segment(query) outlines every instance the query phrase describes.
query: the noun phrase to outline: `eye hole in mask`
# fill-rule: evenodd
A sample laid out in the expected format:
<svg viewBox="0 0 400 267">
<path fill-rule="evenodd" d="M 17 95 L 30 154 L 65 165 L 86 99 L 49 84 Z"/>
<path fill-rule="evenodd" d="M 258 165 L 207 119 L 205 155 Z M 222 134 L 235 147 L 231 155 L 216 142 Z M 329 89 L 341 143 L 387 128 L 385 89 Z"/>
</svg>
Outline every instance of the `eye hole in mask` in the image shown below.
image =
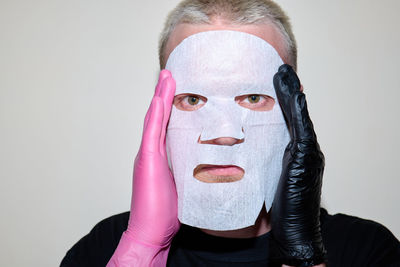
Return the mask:
<svg viewBox="0 0 400 267">
<path fill-rule="evenodd" d="M 234 101 L 242 107 L 256 111 L 268 111 L 272 110 L 275 103 L 275 100 L 271 97 L 267 95 L 257 94 L 249 94 L 247 95 L 243 95 L 235 97 Z M 173 103 L 177 109 L 184 111 L 192 111 L 197 110 L 204 106 L 207 102 L 207 98 L 203 96 L 195 94 L 182 94 L 175 96 Z"/>
<path fill-rule="evenodd" d="M 194 94 L 179 94 L 174 97 L 174 99 L 173 103 L 177 109 L 185 111 L 193 111 L 198 109 L 204 106 L 207 101 L 206 97 Z"/>
<path fill-rule="evenodd" d="M 250 94 L 248 95 L 243 95 L 235 97 L 235 102 L 241 106 L 245 108 L 250 109 L 256 111 L 268 111 L 272 110 L 275 103 L 275 100 L 271 97 L 267 95 L 257 94 Z"/>
</svg>

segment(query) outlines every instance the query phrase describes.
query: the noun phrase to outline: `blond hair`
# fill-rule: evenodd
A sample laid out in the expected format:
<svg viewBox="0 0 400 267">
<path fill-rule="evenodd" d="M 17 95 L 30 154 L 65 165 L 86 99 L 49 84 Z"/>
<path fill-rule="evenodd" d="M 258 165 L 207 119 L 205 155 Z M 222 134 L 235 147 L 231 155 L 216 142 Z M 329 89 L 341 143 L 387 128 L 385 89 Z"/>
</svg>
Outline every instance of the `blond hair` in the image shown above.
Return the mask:
<svg viewBox="0 0 400 267">
<path fill-rule="evenodd" d="M 278 4 L 270 0 L 184 0 L 174 9 L 169 13 L 159 40 L 159 57 L 160 69 L 164 68 L 166 63 L 165 50 L 168 40 L 172 32 L 178 24 L 182 23 L 195 24 L 212 24 L 212 18 L 219 17 L 227 20 L 233 24 L 245 25 L 248 24 L 261 24 L 269 22 L 273 24 L 279 31 L 282 35 L 286 45 L 286 50 L 288 63 L 297 69 L 297 47 L 295 38 L 288 17 Z"/>
</svg>

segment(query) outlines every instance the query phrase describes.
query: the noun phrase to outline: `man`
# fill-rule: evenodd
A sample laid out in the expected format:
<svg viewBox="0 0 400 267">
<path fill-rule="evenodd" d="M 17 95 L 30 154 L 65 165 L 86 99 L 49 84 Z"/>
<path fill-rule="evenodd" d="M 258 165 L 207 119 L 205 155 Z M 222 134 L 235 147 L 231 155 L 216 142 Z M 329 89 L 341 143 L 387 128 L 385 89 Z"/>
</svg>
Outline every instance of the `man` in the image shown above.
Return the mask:
<svg viewBox="0 0 400 267">
<path fill-rule="evenodd" d="M 160 62 L 161 72 L 154 96 L 145 120 L 141 147 L 135 161 L 131 212 L 112 217 L 98 224 L 91 233 L 73 247 L 63 261 L 62 266 L 104 266 L 108 261 L 108 266 L 267 266 L 286 264 L 294 266 L 325 266 L 326 262 L 332 266 L 400 266 L 400 244 L 388 230 L 376 223 L 342 215 L 331 216 L 319 208 L 321 183 L 324 159 L 318 145 L 298 78 L 291 66 L 296 69 L 296 43 L 287 17 L 275 2 L 264 0 L 242 1 L 222 0 L 218 1 L 188 0 L 181 3 L 168 17 L 160 42 Z M 265 180 L 272 181 L 279 177 L 270 170 L 279 165 L 280 180 L 278 186 L 272 182 L 259 191 L 244 181 L 255 180 L 257 175 L 249 175 L 252 170 L 273 163 L 268 170 L 260 170 Z M 251 164 L 233 164 L 240 148 L 250 144 L 252 139 L 259 141 L 250 153 L 241 156 L 239 161 L 255 157 Z M 204 146 L 208 157 L 218 156 L 205 164 L 193 164 L 197 168 L 187 167 Z M 190 145 L 183 142 L 200 123 L 201 132 L 196 138 L 195 150 L 190 150 Z M 242 190 L 251 189 L 245 196 L 228 195 L 234 187 L 243 181 Z M 209 163 L 223 160 L 219 151 L 230 151 L 234 155 L 222 164 Z M 212 194 L 206 195 L 213 200 L 204 205 L 197 203 L 205 201 L 200 197 L 193 199 L 199 191 L 205 197 L 207 188 Z M 216 212 L 221 204 L 238 201 L 242 206 L 229 208 Z M 261 124 L 243 122 L 235 123 L 238 117 L 249 119 L 260 118 Z M 267 131 L 277 124 L 284 125 L 288 125 L 273 134 Z M 241 92 L 237 84 L 249 86 L 252 90 Z M 184 85 L 199 87 L 196 91 L 184 91 Z M 264 134 L 251 135 L 255 128 L 265 129 Z M 230 197 L 220 202 L 213 197 L 222 191 L 221 197 Z M 278 152 L 268 145 L 283 143 Z M 180 175 L 180 169 L 189 169 L 190 175 Z M 270 157 L 258 164 L 258 159 L 269 153 Z M 267 85 L 275 89 L 277 93 L 266 90 Z M 253 75 L 260 70 L 267 70 L 261 75 Z M 234 95 L 235 103 L 226 104 Z M 171 173 L 167 154 L 174 169 Z M 216 112 L 208 112 L 213 103 Z M 276 158 L 283 158 L 283 162 L 275 162 Z M 189 189 L 191 183 L 199 187 Z M 195 117 L 202 112 L 205 117 Z M 276 114 L 272 120 L 268 114 Z M 232 218 L 241 218 L 233 223 Z M 215 120 L 218 124 L 208 123 Z M 235 115 L 223 117 L 230 113 Z M 271 69 L 276 71 L 267 73 Z"/>
</svg>

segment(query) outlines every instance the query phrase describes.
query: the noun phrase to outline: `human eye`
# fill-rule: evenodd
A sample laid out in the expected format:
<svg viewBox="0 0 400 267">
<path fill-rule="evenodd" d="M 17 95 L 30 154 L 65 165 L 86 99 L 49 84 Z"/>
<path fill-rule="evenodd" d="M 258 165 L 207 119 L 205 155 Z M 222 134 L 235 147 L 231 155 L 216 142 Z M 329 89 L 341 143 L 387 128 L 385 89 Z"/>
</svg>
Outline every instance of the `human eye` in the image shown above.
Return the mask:
<svg viewBox="0 0 400 267">
<path fill-rule="evenodd" d="M 243 95 L 235 97 L 235 102 L 239 104 L 240 106 L 256 111 L 267 111 L 272 110 L 273 107 L 275 103 L 275 100 L 271 97 L 267 95 L 257 94 L 249 94 L 247 95 Z"/>
<path fill-rule="evenodd" d="M 259 103 L 262 98 L 262 96 L 258 95 L 249 95 L 245 100 L 246 102 L 254 104 Z"/>
<path fill-rule="evenodd" d="M 177 109 L 185 111 L 193 111 L 198 109 L 202 107 L 207 102 L 207 98 L 204 97 L 199 95 L 193 94 L 179 94 L 181 95 L 177 95 L 174 97 L 174 101 L 173 103 Z"/>
</svg>

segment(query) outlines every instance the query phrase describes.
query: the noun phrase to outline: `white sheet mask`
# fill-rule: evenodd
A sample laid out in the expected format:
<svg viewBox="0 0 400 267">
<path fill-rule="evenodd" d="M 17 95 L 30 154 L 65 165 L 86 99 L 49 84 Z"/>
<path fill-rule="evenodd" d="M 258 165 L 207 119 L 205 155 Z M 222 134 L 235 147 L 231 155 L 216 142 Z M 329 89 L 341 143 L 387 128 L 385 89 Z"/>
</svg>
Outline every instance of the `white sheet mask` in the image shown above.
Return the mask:
<svg viewBox="0 0 400 267">
<path fill-rule="evenodd" d="M 178 196 L 178 218 L 183 223 L 195 227 L 213 230 L 234 230 L 254 225 L 264 203 L 268 211 L 271 206 L 281 172 L 283 152 L 289 141 L 289 133 L 273 87 L 273 77 L 283 62 L 274 48 L 265 41 L 253 35 L 235 31 L 208 31 L 191 35 L 180 43 L 169 56 L 166 67 L 171 73 L 176 82 L 176 95 L 185 94 L 195 94 L 207 98 L 207 102 L 200 108 L 194 111 L 183 111 L 173 106 L 167 132 L 167 150 L 171 168 L 175 179 Z M 199 164 L 222 165 L 237 165 L 246 171 L 241 180 L 227 183 L 206 183 L 194 178 L 193 171 Z M 241 106 L 235 101 L 235 97 L 255 94 L 268 95 L 276 101 L 271 111 L 255 111 Z M 234 137 L 245 141 L 231 146 L 199 143 L 199 139 L 203 141 L 215 139 L 219 137 Z"/>
</svg>

